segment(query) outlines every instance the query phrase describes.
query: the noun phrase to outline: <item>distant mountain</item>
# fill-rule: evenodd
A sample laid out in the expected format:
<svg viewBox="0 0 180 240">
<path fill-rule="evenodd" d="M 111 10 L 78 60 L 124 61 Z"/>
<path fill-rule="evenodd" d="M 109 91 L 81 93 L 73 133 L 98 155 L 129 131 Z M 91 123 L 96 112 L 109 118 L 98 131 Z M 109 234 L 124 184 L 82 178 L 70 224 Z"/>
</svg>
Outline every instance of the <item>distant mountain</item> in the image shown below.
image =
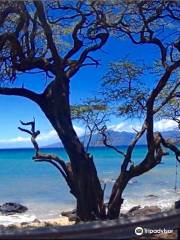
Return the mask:
<svg viewBox="0 0 180 240">
<path fill-rule="evenodd" d="M 49 145 L 41 147 L 42 148 L 56 148 L 63 147 L 62 143 L 60 142 L 56 143 L 50 144 Z"/>
<path fill-rule="evenodd" d="M 107 132 L 109 141 L 112 145 L 117 146 L 123 145 L 127 145 L 131 142 L 135 135 L 135 133 L 123 131 L 122 132 L 112 131 L 110 130 Z M 180 132 L 178 131 L 165 131 L 161 133 L 163 134 L 162 135 L 165 139 L 169 138 L 173 140 L 174 141 L 176 141 L 177 137 L 180 137 Z M 95 134 L 92 138 L 90 147 L 91 146 L 104 146 L 102 142 L 102 136 L 99 134 Z M 144 135 L 139 141 L 137 144 L 138 145 L 146 145 L 146 136 Z M 80 141 L 84 143 L 84 145 L 86 145 L 88 141 L 89 137 L 87 136 L 89 135 L 80 137 Z M 51 148 L 62 147 L 62 144 L 60 143 L 55 143 L 47 146 L 45 147 Z"/>
</svg>

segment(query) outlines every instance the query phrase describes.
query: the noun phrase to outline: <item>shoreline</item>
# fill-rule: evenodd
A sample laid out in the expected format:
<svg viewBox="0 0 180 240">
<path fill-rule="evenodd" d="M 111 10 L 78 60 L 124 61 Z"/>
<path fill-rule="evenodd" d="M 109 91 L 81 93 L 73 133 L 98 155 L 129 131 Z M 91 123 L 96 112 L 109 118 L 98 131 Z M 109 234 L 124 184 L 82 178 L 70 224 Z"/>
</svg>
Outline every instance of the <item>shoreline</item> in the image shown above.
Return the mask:
<svg viewBox="0 0 180 240">
<path fill-rule="evenodd" d="M 41 220 L 37 219 L 37 218 L 30 222 L 13 223 L 6 226 L 6 225 L 1 224 L 0 227 L 0 234 L 2 230 L 9 230 L 9 231 L 14 229 L 18 229 L 35 228 L 43 227 L 58 226 L 66 226 L 73 225 L 75 222 L 72 221 L 70 222 L 67 217 L 61 216 L 59 218 L 45 219 Z"/>
<path fill-rule="evenodd" d="M 39 224 L 41 225 L 52 224 L 63 225 L 61 226 L 68 225 L 72 225 L 74 222 L 74 208 L 72 205 L 71 208 L 65 208 L 65 209 L 54 216 L 49 217 L 45 216 L 44 217 L 36 215 L 36 212 L 29 212 L 29 210 L 23 213 L 5 214 L 0 213 L 0 227 L 8 228 L 9 226 L 12 227 L 22 227 L 30 225 L 35 226 Z M 148 203 L 140 204 L 136 203 L 138 204 L 130 206 L 129 207 L 125 209 L 121 209 L 120 217 L 139 216 L 146 216 L 154 214 L 163 212 L 167 212 L 173 209 L 174 209 L 174 204 L 166 208 L 163 208 L 157 204 L 151 204 L 153 203 L 147 204 Z M 70 216 L 70 220 L 69 222 L 69 218 Z"/>
<path fill-rule="evenodd" d="M 37 219 L 31 222 L 24 222 L 16 224 L 12 224 L 8 226 L 6 226 L 0 225 L 0 238 L 8 234 L 9 234 L 15 237 L 17 233 L 21 232 L 23 233 L 30 232 L 33 230 L 37 230 L 37 233 L 43 232 L 43 231 L 47 233 L 48 237 L 48 233 L 47 229 L 55 229 L 59 227 L 63 227 L 73 225 L 76 223 L 73 221 L 69 221 L 68 217 L 62 216 L 58 217 L 60 218 L 45 219 L 41 220 Z M 159 213 L 163 213 L 163 211 L 158 212 L 160 211 L 159 210 L 157 206 L 151 207 L 146 206 L 146 209 L 147 208 L 145 212 L 139 210 L 143 210 L 145 208 L 140 208 L 140 209 L 135 206 L 134 209 L 130 209 L 129 212 L 130 214 L 126 216 L 123 214 L 119 217 L 125 219 L 128 217 L 133 217 L 140 216 L 138 217 L 148 216 L 152 215 L 152 217 Z M 150 235 L 145 239 L 177 239 L 177 231 L 173 229 L 173 232 L 169 233 L 163 233 Z M 139 239 L 144 239 L 143 235 L 142 237 L 139 237 Z M 101 219 L 100 222 L 102 222 Z"/>
</svg>

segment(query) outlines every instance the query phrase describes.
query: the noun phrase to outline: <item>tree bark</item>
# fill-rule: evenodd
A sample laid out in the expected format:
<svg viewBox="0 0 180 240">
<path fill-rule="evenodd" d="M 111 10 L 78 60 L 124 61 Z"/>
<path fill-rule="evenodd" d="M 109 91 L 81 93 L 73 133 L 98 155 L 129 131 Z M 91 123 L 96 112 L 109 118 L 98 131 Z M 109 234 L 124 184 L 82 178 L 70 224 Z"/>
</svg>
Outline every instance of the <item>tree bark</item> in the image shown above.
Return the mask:
<svg viewBox="0 0 180 240">
<path fill-rule="evenodd" d="M 71 163 L 72 173 L 75 189 L 75 196 L 77 200 L 77 214 L 80 219 L 84 221 L 92 220 L 105 217 L 105 209 L 103 201 L 104 196 L 94 163 L 92 158 L 85 152 L 84 148 L 77 135 L 73 128 L 71 117 L 69 99 L 69 79 L 64 78 L 56 78 L 48 87 L 45 91 L 42 96 L 42 100 L 40 106 L 43 111 L 49 120 L 56 131 L 63 144 L 68 155 Z"/>
<path fill-rule="evenodd" d="M 121 206 L 123 203 L 124 199 L 122 197 L 123 192 L 128 183 L 128 182 L 130 179 L 129 174 L 126 172 L 121 172 L 121 173 L 117 179 L 114 185 L 113 186 L 112 192 L 109 200 L 108 207 L 108 211 L 107 215 L 108 219 L 117 219 L 119 217 Z"/>
</svg>

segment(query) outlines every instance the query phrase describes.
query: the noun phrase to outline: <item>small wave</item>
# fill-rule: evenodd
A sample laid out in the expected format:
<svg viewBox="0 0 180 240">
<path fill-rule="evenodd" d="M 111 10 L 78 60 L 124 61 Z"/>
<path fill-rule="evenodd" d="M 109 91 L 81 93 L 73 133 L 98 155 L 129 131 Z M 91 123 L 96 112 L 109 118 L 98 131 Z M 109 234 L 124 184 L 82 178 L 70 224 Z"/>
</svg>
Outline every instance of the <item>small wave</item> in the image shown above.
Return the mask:
<svg viewBox="0 0 180 240">
<path fill-rule="evenodd" d="M 100 179 L 101 184 L 111 184 L 115 183 L 116 179 L 110 178 L 102 178 L 104 179 Z M 138 181 L 136 180 L 131 180 L 127 183 L 130 185 L 138 183 Z"/>
<path fill-rule="evenodd" d="M 148 194 L 150 195 L 145 195 L 145 199 L 146 198 L 151 200 L 156 198 L 157 200 L 158 196 L 153 194 Z"/>
<path fill-rule="evenodd" d="M 102 184 L 112 183 L 110 184 L 115 183 L 115 179 L 107 178 L 102 179 L 100 180 L 101 184 Z"/>
<path fill-rule="evenodd" d="M 102 173 L 107 174 L 114 174 L 114 172 L 112 171 L 105 171 Z"/>
<path fill-rule="evenodd" d="M 132 184 L 138 183 L 138 181 L 136 180 L 131 180 L 127 183 L 131 185 Z"/>
<path fill-rule="evenodd" d="M 150 206 L 156 206 L 160 208 L 163 211 L 170 210 L 168 209 L 174 208 L 175 200 L 176 202 L 179 198 L 179 195 L 177 194 L 173 194 L 175 195 L 169 193 L 169 195 L 163 195 L 163 194 L 156 197 L 150 197 L 148 198 L 147 196 L 141 197 L 136 196 L 135 198 L 133 197 L 128 197 L 124 199 L 124 202 L 122 206 L 122 213 L 125 213 L 130 209 L 135 206 L 140 205 L 141 207 Z"/>
<path fill-rule="evenodd" d="M 12 224 L 18 224 L 23 222 L 27 222 L 28 223 L 33 222 L 36 218 L 36 216 L 35 215 L 25 214 L 15 214 L 11 215 L 0 215 L 0 225 L 8 226 Z"/>
</svg>

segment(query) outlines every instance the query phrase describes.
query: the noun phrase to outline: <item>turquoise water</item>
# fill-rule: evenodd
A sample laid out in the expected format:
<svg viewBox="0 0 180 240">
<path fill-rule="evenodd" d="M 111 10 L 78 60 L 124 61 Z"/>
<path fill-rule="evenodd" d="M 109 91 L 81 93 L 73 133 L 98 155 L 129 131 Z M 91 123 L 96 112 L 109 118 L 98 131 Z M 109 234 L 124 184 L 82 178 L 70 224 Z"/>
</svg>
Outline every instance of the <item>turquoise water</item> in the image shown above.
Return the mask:
<svg viewBox="0 0 180 240">
<path fill-rule="evenodd" d="M 59 216 L 61 211 L 75 207 L 75 200 L 69 191 L 63 179 L 55 168 L 49 164 L 43 162 L 39 163 L 35 163 L 32 159 L 34 152 L 32 149 L 9 149 L 7 150 L 0 150 L 0 204 L 9 201 L 18 202 L 26 205 L 29 209 L 29 214 L 33 214 L 40 218 L 51 218 Z M 167 208 L 171 207 L 175 200 L 180 199 L 180 182 L 178 174 L 177 191 L 174 190 L 175 176 L 175 158 L 173 154 L 164 157 L 163 163 L 144 175 L 133 179 L 129 184 L 124 194 L 124 200 L 123 211 L 125 211 L 131 207 L 138 204 L 145 205 L 157 205 L 163 208 Z M 108 200 L 112 185 L 120 170 L 120 165 L 123 158 L 112 150 L 100 147 L 96 148 L 91 148 L 90 151 L 93 155 L 102 184 L 106 183 L 107 184 L 105 196 Z M 133 156 L 134 163 L 137 163 L 142 160 L 146 152 L 146 146 L 137 146 Z M 43 152 L 55 153 L 65 159 L 68 159 L 63 149 L 43 149 Z M 157 198 L 148 198 L 149 193 L 157 196 Z M 127 147 L 121 147 L 122 151 Z"/>
</svg>

